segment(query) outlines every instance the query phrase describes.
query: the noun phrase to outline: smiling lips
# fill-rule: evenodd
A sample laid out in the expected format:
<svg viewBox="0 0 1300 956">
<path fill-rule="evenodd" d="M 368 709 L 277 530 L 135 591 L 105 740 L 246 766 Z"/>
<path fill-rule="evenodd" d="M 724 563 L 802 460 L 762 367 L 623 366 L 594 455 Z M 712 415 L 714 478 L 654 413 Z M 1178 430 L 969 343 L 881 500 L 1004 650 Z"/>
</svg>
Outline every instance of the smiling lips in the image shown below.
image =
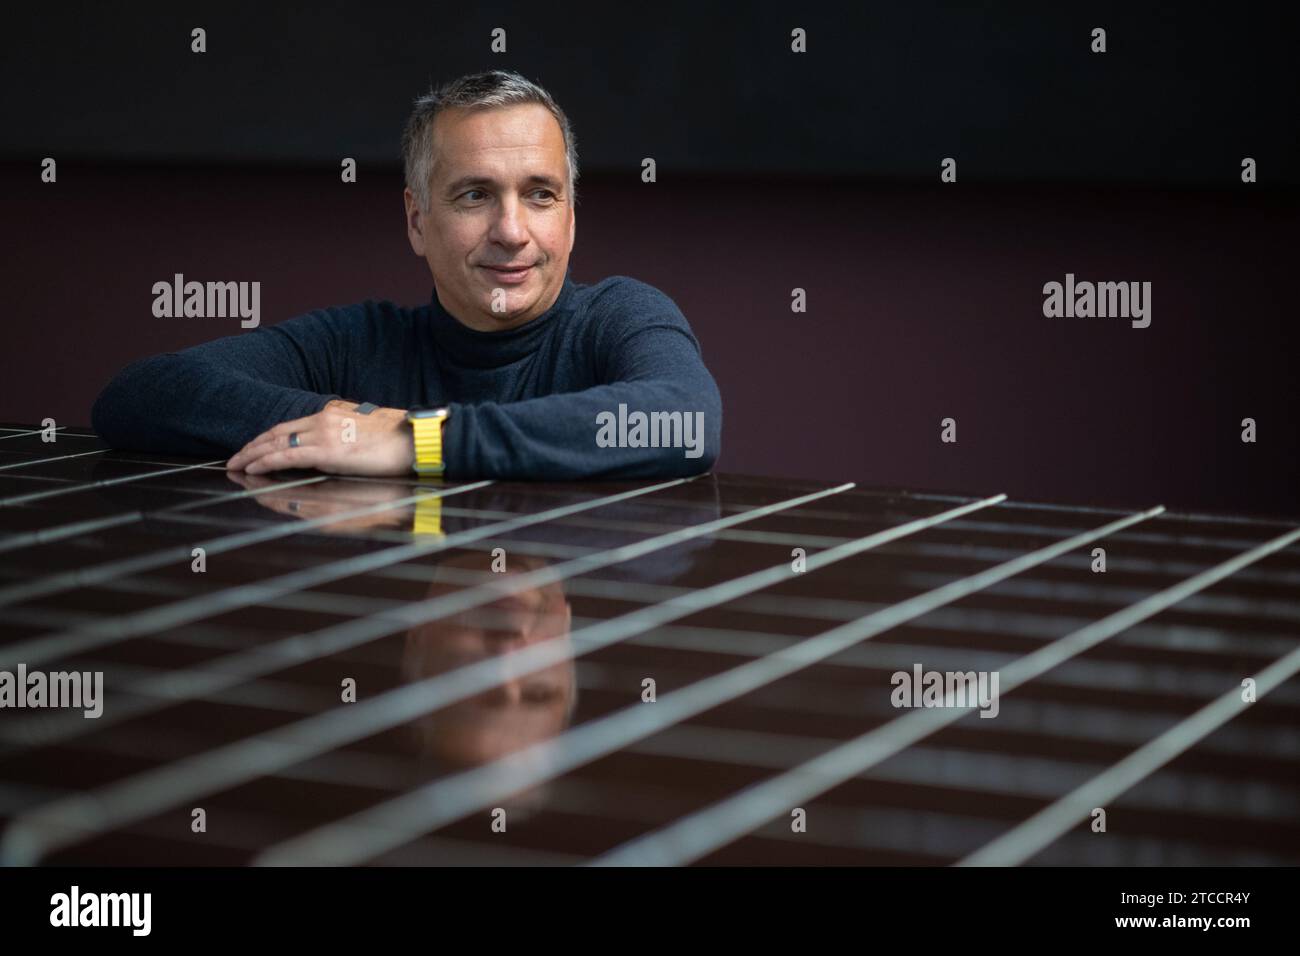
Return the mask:
<svg viewBox="0 0 1300 956">
<path fill-rule="evenodd" d="M 485 265 L 480 267 L 490 272 L 504 283 L 509 284 L 519 284 L 526 280 L 532 268 L 532 264 L 496 266 Z"/>
</svg>

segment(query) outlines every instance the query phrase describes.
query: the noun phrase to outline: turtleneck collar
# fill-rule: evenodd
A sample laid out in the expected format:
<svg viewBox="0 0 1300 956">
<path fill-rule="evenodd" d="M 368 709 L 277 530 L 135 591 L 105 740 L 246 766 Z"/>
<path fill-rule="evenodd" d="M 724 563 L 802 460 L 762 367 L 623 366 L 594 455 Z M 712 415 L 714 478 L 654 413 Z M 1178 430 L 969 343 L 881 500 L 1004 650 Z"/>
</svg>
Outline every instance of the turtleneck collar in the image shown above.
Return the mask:
<svg viewBox="0 0 1300 956">
<path fill-rule="evenodd" d="M 433 334 L 439 350 L 457 365 L 481 368 L 493 368 L 508 365 L 536 350 L 556 316 L 568 309 L 575 289 L 568 269 L 556 301 L 543 314 L 516 328 L 502 331 L 483 332 L 465 326 L 445 309 L 438 299 L 436 284 L 431 299 L 431 317 Z"/>
</svg>

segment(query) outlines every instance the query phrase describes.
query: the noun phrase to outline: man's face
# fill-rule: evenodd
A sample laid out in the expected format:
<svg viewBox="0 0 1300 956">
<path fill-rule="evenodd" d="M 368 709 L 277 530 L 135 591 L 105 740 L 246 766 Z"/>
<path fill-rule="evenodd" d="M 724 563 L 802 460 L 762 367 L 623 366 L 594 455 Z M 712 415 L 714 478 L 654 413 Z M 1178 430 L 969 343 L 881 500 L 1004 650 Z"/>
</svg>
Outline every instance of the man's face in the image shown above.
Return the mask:
<svg viewBox="0 0 1300 956">
<path fill-rule="evenodd" d="M 423 715 L 412 723 L 421 752 L 467 766 L 484 764 L 558 735 L 565 729 L 577 690 L 574 664 L 569 638 L 573 612 L 559 582 L 505 592 L 497 599 L 411 628 L 406 634 L 400 665 L 403 679 L 412 683 L 472 666 L 478 671 L 497 670 L 496 683 L 479 693 Z M 489 570 L 495 559 L 488 552 L 467 552 L 439 561 L 425 598 L 436 599 L 460 593 L 468 587 L 492 587 L 547 567 L 545 560 L 514 554 L 505 572 Z M 566 652 L 563 658 L 541 669 L 518 663 L 517 653 L 544 643 Z M 473 572 L 469 577 L 446 580 L 450 570 Z"/>
<path fill-rule="evenodd" d="M 501 108 L 444 110 L 435 120 L 429 210 L 421 211 L 410 189 L 404 192 L 409 237 L 413 250 L 428 262 L 442 306 L 464 324 L 484 332 L 517 327 L 543 314 L 559 296 L 576 234 L 575 214 L 568 186 L 566 152 L 560 125 L 546 108 L 536 103 Z M 505 267 L 523 267 L 520 272 L 501 271 Z"/>
</svg>

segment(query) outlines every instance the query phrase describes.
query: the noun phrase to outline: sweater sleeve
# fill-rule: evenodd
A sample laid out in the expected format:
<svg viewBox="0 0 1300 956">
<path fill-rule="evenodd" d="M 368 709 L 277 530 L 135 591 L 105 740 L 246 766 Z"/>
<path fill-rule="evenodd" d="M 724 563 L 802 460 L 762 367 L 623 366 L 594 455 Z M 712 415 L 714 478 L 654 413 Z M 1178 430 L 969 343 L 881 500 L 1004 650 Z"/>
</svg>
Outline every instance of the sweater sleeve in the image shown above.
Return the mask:
<svg viewBox="0 0 1300 956">
<path fill-rule="evenodd" d="M 718 388 L 703 362 L 701 349 L 686 320 L 672 299 L 647 284 L 622 276 L 589 303 L 586 328 L 588 356 L 599 384 L 583 390 L 545 396 L 509 403 L 451 404 L 444 442 L 448 477 L 557 480 L 684 477 L 709 471 L 720 453 L 722 405 Z M 636 432 L 638 414 L 645 416 L 646 427 Z"/>
<path fill-rule="evenodd" d="M 343 378 L 338 357 L 350 354 L 344 343 L 350 318 L 363 306 L 318 310 L 257 331 L 225 337 L 178 352 L 161 354 L 128 364 L 103 390 L 92 408 L 92 423 L 98 435 L 114 447 L 159 453 L 208 456 L 236 451 L 255 436 L 281 422 L 317 413 L 339 393 Z"/>
</svg>

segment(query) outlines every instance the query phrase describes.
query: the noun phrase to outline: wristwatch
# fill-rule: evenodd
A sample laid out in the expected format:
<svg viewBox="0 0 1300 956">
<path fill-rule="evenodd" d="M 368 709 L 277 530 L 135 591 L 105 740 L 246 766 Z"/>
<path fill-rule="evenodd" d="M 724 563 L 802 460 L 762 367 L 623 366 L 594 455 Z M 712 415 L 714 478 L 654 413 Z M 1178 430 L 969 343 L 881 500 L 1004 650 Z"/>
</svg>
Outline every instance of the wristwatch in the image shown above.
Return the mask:
<svg viewBox="0 0 1300 956">
<path fill-rule="evenodd" d="M 413 471 L 422 476 L 441 476 L 445 469 L 443 454 L 442 428 L 451 411 L 447 406 L 428 409 L 412 409 L 407 411 L 406 420 L 412 425 L 414 449 Z"/>
</svg>

